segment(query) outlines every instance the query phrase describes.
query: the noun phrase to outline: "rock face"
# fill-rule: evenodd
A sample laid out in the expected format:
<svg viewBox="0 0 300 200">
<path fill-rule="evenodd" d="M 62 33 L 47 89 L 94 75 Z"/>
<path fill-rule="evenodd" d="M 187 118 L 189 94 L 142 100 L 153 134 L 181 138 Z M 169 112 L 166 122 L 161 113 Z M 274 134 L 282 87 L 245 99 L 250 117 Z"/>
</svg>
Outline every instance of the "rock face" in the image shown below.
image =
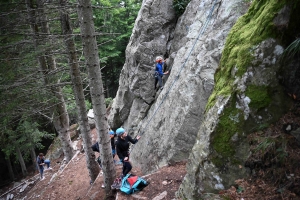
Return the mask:
<svg viewBox="0 0 300 200">
<path fill-rule="evenodd" d="M 197 133 L 202 122 L 206 104 L 214 86 L 214 75 L 219 63 L 227 34 L 238 18 L 244 11 L 245 5 L 228 0 L 223 1 L 197 0 L 192 0 L 186 9 L 185 13 L 177 20 L 172 6 L 172 0 L 146 0 L 143 4 L 136 21 L 132 36 L 126 50 L 127 59 L 121 73 L 118 92 L 113 104 L 109 119 L 110 126 L 116 128 L 124 124 L 129 133 L 134 135 L 141 134 L 142 137 L 132 150 L 131 159 L 135 164 L 141 166 L 143 171 L 148 172 L 166 164 L 187 159 L 196 138 Z M 156 94 L 154 88 L 153 70 L 155 65 L 154 60 L 157 55 L 170 55 L 166 65 L 171 71 L 169 77 L 166 77 L 164 89 Z M 235 9 L 238 4 L 240 9 Z"/>
<path fill-rule="evenodd" d="M 153 77 L 155 56 L 167 53 L 167 49 L 168 43 L 171 38 L 175 28 L 176 20 L 174 11 L 172 9 L 172 0 L 144 0 L 138 16 L 128 45 L 126 51 L 126 61 L 120 75 L 119 88 L 111 109 L 109 119 L 111 128 L 117 128 L 124 124 L 129 124 L 128 128 L 137 127 L 139 122 L 144 118 L 146 113 L 154 99 L 154 81 Z"/>
<path fill-rule="evenodd" d="M 291 76 L 291 72 L 299 72 L 298 62 L 294 59 L 289 60 L 284 66 L 278 61 L 284 49 L 276 36 L 287 32 L 291 35 L 298 31 L 292 30 L 287 25 L 297 6 L 286 7 L 283 2 L 279 3 L 275 0 L 265 1 L 254 1 L 249 9 L 246 1 L 220 0 L 191 0 L 184 14 L 177 20 L 172 7 L 172 0 L 145 0 L 140 11 L 129 43 L 126 50 L 127 59 L 120 76 L 119 89 L 111 110 L 109 118 L 110 126 L 115 129 L 123 125 L 129 134 L 134 136 L 138 134 L 142 136 L 138 143 L 132 147 L 131 160 L 135 166 L 140 166 L 144 172 L 149 172 L 167 164 L 188 159 L 187 174 L 177 195 L 183 199 L 197 199 L 202 198 L 205 192 L 214 192 L 218 190 L 228 188 L 236 179 L 245 176 L 250 172 L 243 166 L 249 154 L 247 139 L 247 134 L 256 130 L 262 125 L 271 123 L 278 119 L 289 107 L 290 100 L 279 83 Z M 167 69 L 172 72 L 165 78 L 164 90 L 154 92 L 154 60 L 157 55 L 168 56 Z M 286 86 L 292 85 L 300 80 L 293 76 L 293 80 L 284 82 Z M 290 90 L 297 95 L 300 90 L 296 87 Z M 282 76 L 278 76 L 279 71 L 283 71 Z"/>
<path fill-rule="evenodd" d="M 213 193 L 219 190 L 226 189 L 233 185 L 235 180 L 246 176 L 250 173 L 244 164 L 250 153 L 247 140 L 247 134 L 259 130 L 260 125 L 273 123 L 284 113 L 288 110 L 291 100 L 286 94 L 280 83 L 281 78 L 278 72 L 283 71 L 284 76 L 288 77 L 298 69 L 288 71 L 284 66 L 294 62 L 293 58 L 283 64 L 279 59 L 282 54 L 284 49 L 281 45 L 280 41 L 273 38 L 276 34 L 276 31 L 283 32 L 278 28 L 277 24 L 286 23 L 286 16 L 289 16 L 290 9 L 283 4 L 279 5 L 274 1 L 266 1 L 258 6 L 258 2 L 254 2 L 249 9 L 248 13 L 239 19 L 228 36 L 218 71 L 215 75 L 215 85 L 214 90 L 208 102 L 206 111 L 203 122 L 200 127 L 196 142 L 189 157 L 189 161 L 187 167 L 187 173 L 177 195 L 184 199 L 195 199 L 204 198 L 206 193 Z M 272 13 L 272 15 L 267 15 L 264 13 Z M 294 92 L 298 91 L 296 87 Z"/>
</svg>

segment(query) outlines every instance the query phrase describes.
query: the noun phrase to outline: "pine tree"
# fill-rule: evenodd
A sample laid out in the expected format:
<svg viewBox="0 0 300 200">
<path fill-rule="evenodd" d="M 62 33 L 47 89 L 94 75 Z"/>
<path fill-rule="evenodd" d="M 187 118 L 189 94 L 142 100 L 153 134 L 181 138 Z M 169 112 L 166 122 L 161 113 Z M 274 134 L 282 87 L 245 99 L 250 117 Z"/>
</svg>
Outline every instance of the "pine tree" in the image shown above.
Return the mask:
<svg viewBox="0 0 300 200">
<path fill-rule="evenodd" d="M 76 51 L 75 44 L 72 34 L 72 29 L 70 19 L 66 9 L 65 10 L 66 4 L 66 0 L 60 0 L 61 11 L 60 16 L 62 32 L 64 36 L 65 46 L 66 44 L 69 59 L 70 73 L 73 85 L 73 89 L 76 99 L 76 103 L 78 111 L 80 128 L 81 134 L 83 139 L 83 143 L 85 151 L 86 162 L 90 177 L 92 182 L 94 182 L 99 172 L 99 167 L 95 160 L 95 155 L 91 148 L 92 142 L 90 135 L 90 129 L 86 112 L 85 98 L 84 95 L 80 73 Z"/>
<path fill-rule="evenodd" d="M 101 158 L 103 165 L 104 180 L 106 185 L 105 190 L 108 197 L 111 193 L 110 187 L 114 181 L 115 175 L 114 163 L 113 163 L 110 139 L 108 132 L 108 126 L 106 113 L 106 109 L 103 86 L 101 73 L 100 66 L 100 62 L 99 58 L 94 25 L 93 18 L 93 13 L 91 4 L 90 0 L 78 0 L 78 16 L 80 24 L 81 34 L 85 59 L 88 72 L 90 86 L 90 90 L 96 123 L 96 127 L 101 146 L 100 150 L 101 154 Z"/>
</svg>

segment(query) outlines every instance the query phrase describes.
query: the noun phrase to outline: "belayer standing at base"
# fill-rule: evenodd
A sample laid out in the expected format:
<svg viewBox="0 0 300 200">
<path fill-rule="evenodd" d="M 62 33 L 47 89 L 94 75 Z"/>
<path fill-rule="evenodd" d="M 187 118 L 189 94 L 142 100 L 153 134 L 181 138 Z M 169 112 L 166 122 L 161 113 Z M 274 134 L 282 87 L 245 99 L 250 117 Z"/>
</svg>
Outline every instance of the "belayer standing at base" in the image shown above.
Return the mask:
<svg viewBox="0 0 300 200">
<path fill-rule="evenodd" d="M 127 134 L 123 128 L 118 128 L 116 131 L 118 138 L 115 144 L 116 147 L 116 151 L 119 158 L 123 164 L 122 177 L 126 176 L 126 174 L 130 172 L 132 168 L 132 166 L 129 161 L 129 142 L 131 142 L 133 144 L 137 143 L 140 138 L 140 136 L 137 136 L 136 139 L 132 139 L 132 137 L 128 135 Z"/>
<path fill-rule="evenodd" d="M 166 60 L 162 60 L 164 59 L 160 56 L 158 56 L 155 61 L 156 61 L 155 77 L 155 89 L 157 88 L 156 86 L 158 82 L 159 84 L 159 89 L 162 89 L 163 87 L 162 79 L 163 75 L 165 75 L 169 73 L 167 70 L 167 72 L 163 72 L 163 66 Z"/>
</svg>

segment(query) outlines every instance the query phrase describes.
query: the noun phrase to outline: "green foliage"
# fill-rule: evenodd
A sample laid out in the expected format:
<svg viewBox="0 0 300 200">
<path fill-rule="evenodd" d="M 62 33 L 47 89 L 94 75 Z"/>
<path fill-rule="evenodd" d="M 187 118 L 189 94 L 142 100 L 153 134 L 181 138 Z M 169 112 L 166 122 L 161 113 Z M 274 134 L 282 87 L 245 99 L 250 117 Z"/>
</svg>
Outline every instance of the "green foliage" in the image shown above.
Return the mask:
<svg viewBox="0 0 300 200">
<path fill-rule="evenodd" d="M 41 143 L 43 139 L 54 139 L 55 135 L 42 130 L 40 125 L 28 116 L 23 116 L 18 122 L 15 127 L 12 128 L 7 126 L 1 130 L 1 139 L 0 137 L 1 150 L 4 152 L 6 156 L 16 155 L 16 146 L 20 149 L 25 160 L 29 160 L 30 156 L 30 151 L 35 148 L 40 149 L 45 148 Z"/>
<path fill-rule="evenodd" d="M 92 103 L 87 100 L 85 100 L 85 102 L 87 110 L 92 109 Z"/>
<path fill-rule="evenodd" d="M 238 186 L 237 191 L 237 193 L 240 193 L 244 192 L 244 188 L 240 186 Z"/>
<path fill-rule="evenodd" d="M 72 87 L 68 85 L 63 88 L 63 92 L 66 100 L 66 104 L 68 113 L 71 120 L 72 121 L 76 121 L 78 117 L 77 107 L 76 103 L 75 98 Z M 92 108 L 92 105 L 90 101 L 86 99 L 85 101 L 86 107 L 87 111 L 88 110 Z"/>
<path fill-rule="evenodd" d="M 110 97 L 108 98 L 106 98 L 105 101 L 106 107 L 110 107 L 113 101 L 114 100 Z"/>
<path fill-rule="evenodd" d="M 257 158 L 261 158 L 268 159 L 276 160 L 280 163 L 284 163 L 285 159 L 287 159 L 288 154 L 286 148 L 287 150 L 287 140 L 284 135 L 279 135 L 275 136 L 257 136 L 253 138 L 254 145 L 255 147 L 253 150 L 253 156 Z"/>
<path fill-rule="evenodd" d="M 45 131 L 41 131 L 39 130 L 40 126 L 37 122 L 28 121 L 28 119 L 27 117 L 24 121 L 23 118 L 19 123 L 19 124 L 16 131 L 18 134 L 18 138 L 15 140 L 20 144 L 22 144 L 23 149 L 28 149 L 28 151 L 31 147 L 41 149 L 45 147 L 41 144 L 41 142 L 43 138 L 48 139 L 53 139 L 55 136 L 55 134 L 52 134 Z M 15 137 L 16 135 L 12 136 Z"/>
<path fill-rule="evenodd" d="M 268 125 L 270 124 L 264 123 L 263 124 L 259 124 L 259 126 L 257 128 L 258 131 L 265 129 L 270 126 Z"/>
<path fill-rule="evenodd" d="M 261 141 L 257 146 L 255 150 L 255 152 L 261 151 L 260 152 L 263 154 L 265 154 L 266 151 L 272 149 L 270 148 L 274 148 L 275 146 L 275 139 L 270 137 L 264 137 L 266 138 L 261 138 Z"/>
<path fill-rule="evenodd" d="M 52 118 L 50 105 L 58 101 L 53 93 L 53 87 L 49 86 L 45 87 L 43 75 L 47 74 L 47 80 L 50 85 L 58 83 L 70 82 L 70 78 L 67 65 L 68 61 L 66 56 L 60 29 L 59 13 L 56 5 L 49 3 L 45 6 L 45 15 L 47 15 L 50 29 L 52 36 L 50 42 L 47 35 L 41 34 L 38 39 L 38 46 L 35 46 L 35 42 L 31 41 L 33 35 L 28 35 L 31 31 L 28 19 L 28 13 L 23 11 L 27 9 L 25 4 L 16 4 L 9 0 L 5 0 L 5 2 L 1 2 L 0 8 L 2 15 L 0 34 L 0 47 L 2 51 L 0 55 L 0 124 L 1 128 L 0 135 L 0 141 L 1 149 L 8 155 L 12 155 L 17 144 L 25 155 L 29 147 L 42 148 L 41 140 L 44 138 L 51 138 L 52 135 L 44 131 L 40 125 L 47 118 Z M 99 51 L 101 59 L 101 67 L 105 67 L 102 71 L 106 91 L 110 91 L 110 87 L 114 84 L 117 88 L 119 75 L 125 60 L 125 50 L 131 34 L 134 23 L 143 0 L 126 0 L 121 2 L 117 0 L 103 0 L 97 1 L 93 1 L 95 8 L 95 25 L 98 33 L 102 33 L 101 37 L 97 37 L 100 46 Z M 70 118 L 77 119 L 77 110 L 74 95 L 71 86 L 63 86 L 63 93 Z M 57 65 L 56 71 L 41 71 L 38 62 L 37 57 L 45 54 L 51 54 L 55 60 Z M 70 5 L 67 9 L 72 19 L 76 19 L 71 22 L 76 33 L 80 33 L 78 26 L 76 7 Z M 79 36 L 74 36 L 76 43 L 77 49 L 82 49 L 80 38 Z M 81 68 L 83 79 L 87 77 L 84 66 Z M 87 110 L 92 107 L 90 102 L 86 99 Z M 36 23 L 36 30 L 41 31 L 41 25 Z M 84 62 L 84 58 L 79 51 L 80 61 Z M 112 98 L 106 100 L 107 105 L 111 104 Z M 115 92 L 107 93 L 107 97 L 113 96 Z M 87 87 L 86 78 L 83 86 Z M 88 91 L 85 91 L 85 95 L 88 96 Z M 76 4 L 75 0 L 70 1 Z"/>
<path fill-rule="evenodd" d="M 284 60 L 291 58 L 292 58 L 297 54 L 300 52 L 300 38 L 298 38 L 292 42 L 284 51 L 282 55 L 281 59 Z"/>
<path fill-rule="evenodd" d="M 133 27 L 139 10 L 143 0 L 126 0 L 121 2 L 117 0 L 101 0 L 99 1 L 93 1 L 93 4 L 98 7 L 102 7 L 104 9 L 95 9 L 94 14 L 96 31 L 104 34 L 97 38 L 97 42 L 100 46 L 99 47 L 99 55 L 101 60 L 101 66 L 102 70 L 104 87 L 109 89 L 106 90 L 106 97 L 114 97 L 116 90 L 118 86 L 119 75 L 125 61 L 125 50 L 132 32 Z"/>
<path fill-rule="evenodd" d="M 173 0 L 173 7 L 175 11 L 177 16 L 181 16 L 184 12 L 188 4 L 189 4 L 190 0 Z"/>
</svg>

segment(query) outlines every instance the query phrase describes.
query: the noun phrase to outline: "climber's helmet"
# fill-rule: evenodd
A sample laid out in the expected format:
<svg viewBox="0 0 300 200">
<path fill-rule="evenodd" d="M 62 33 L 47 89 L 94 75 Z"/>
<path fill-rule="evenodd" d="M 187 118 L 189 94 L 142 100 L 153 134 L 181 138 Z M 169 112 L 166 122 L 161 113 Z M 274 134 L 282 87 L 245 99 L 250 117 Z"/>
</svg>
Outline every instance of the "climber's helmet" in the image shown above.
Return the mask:
<svg viewBox="0 0 300 200">
<path fill-rule="evenodd" d="M 111 135 L 114 135 L 115 134 L 113 130 L 109 131 L 110 136 Z"/>
<path fill-rule="evenodd" d="M 160 56 L 157 56 L 156 58 L 156 62 L 159 62 L 163 60 L 164 59 Z"/>
<path fill-rule="evenodd" d="M 122 128 L 118 128 L 116 131 L 117 136 L 120 136 L 124 134 L 125 132 L 126 131 Z"/>
</svg>

